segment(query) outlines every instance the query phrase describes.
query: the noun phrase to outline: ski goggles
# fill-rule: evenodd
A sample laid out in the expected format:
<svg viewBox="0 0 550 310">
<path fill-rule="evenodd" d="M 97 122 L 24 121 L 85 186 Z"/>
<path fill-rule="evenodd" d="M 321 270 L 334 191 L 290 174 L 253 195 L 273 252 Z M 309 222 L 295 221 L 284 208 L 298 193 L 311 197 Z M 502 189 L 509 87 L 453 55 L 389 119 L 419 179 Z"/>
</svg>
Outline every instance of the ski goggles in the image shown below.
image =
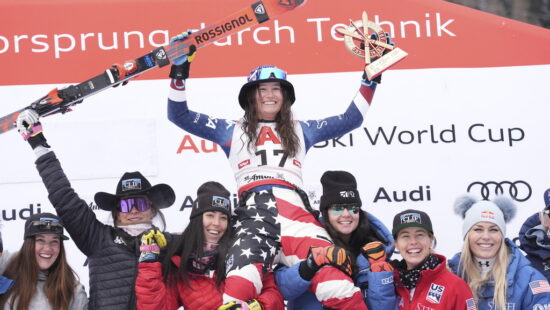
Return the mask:
<svg viewBox="0 0 550 310">
<path fill-rule="evenodd" d="M 337 216 L 343 214 L 344 210 L 348 210 L 349 213 L 353 215 L 356 214 L 358 214 L 360 210 L 360 207 L 356 205 L 334 205 L 336 206 L 331 206 L 329 209 L 331 213 L 332 214 Z"/>
<path fill-rule="evenodd" d="M 123 213 L 128 213 L 135 207 L 137 211 L 143 212 L 149 210 L 151 207 L 151 203 L 147 197 L 145 196 L 135 196 L 131 197 L 122 198 L 119 200 L 118 207 L 119 211 Z"/>
<path fill-rule="evenodd" d="M 251 72 L 248 78 L 249 83 L 250 82 L 260 80 L 277 79 L 286 80 L 287 75 L 286 71 L 283 70 L 273 66 L 263 66 L 258 68 Z"/>
</svg>

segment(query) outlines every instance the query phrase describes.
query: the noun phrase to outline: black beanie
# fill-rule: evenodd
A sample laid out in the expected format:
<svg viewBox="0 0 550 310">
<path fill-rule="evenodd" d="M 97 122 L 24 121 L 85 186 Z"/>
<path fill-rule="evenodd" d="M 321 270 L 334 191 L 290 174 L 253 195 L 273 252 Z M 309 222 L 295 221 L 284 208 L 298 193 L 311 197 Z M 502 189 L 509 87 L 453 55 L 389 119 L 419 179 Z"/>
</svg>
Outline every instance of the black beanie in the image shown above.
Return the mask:
<svg viewBox="0 0 550 310">
<path fill-rule="evenodd" d="M 357 185 L 355 177 L 351 173 L 344 171 L 326 171 L 321 178 L 321 183 L 323 187 L 323 193 L 320 200 L 320 211 L 322 212 L 334 204 L 355 204 L 360 207 L 362 205 L 358 190 L 357 189 Z"/>
<path fill-rule="evenodd" d="M 211 181 L 203 184 L 198 188 L 197 193 L 197 197 L 194 202 L 190 217 L 190 219 L 200 215 L 205 212 L 210 211 L 217 211 L 225 213 L 229 218 L 231 215 L 231 211 L 230 192 L 221 184 L 217 182 Z"/>
</svg>

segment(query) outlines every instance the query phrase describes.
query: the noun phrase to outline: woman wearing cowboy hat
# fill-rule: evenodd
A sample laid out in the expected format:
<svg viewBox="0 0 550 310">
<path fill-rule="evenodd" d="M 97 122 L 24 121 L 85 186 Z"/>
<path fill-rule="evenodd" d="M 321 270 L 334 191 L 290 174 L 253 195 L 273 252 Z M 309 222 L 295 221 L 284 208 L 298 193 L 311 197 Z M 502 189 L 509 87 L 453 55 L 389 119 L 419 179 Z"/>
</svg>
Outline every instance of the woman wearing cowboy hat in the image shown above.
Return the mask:
<svg viewBox="0 0 550 310">
<path fill-rule="evenodd" d="M 114 226 L 104 224 L 97 219 L 95 214 L 72 188 L 55 154 L 46 142 L 37 112 L 29 108 L 20 114 L 17 121 L 18 130 L 29 143 L 37 156 L 36 164 L 38 171 L 49 194 L 49 199 L 76 245 L 88 258 L 89 266 L 90 292 L 89 309 L 136 309 L 135 280 L 138 272 L 137 265 L 140 254 L 141 237 L 145 235 L 149 235 L 158 229 L 152 224 L 154 218 L 158 216 L 165 227 L 164 219 L 160 210 L 171 206 L 175 200 L 175 194 L 171 187 L 165 184 L 152 185 L 140 172 L 125 172 L 117 184 L 115 194 L 100 192 L 95 195 L 95 201 L 100 209 L 111 212 Z M 165 233 L 166 239 L 171 240 L 172 235 Z M 154 253 L 144 253 L 144 255 L 154 255 Z"/>
</svg>

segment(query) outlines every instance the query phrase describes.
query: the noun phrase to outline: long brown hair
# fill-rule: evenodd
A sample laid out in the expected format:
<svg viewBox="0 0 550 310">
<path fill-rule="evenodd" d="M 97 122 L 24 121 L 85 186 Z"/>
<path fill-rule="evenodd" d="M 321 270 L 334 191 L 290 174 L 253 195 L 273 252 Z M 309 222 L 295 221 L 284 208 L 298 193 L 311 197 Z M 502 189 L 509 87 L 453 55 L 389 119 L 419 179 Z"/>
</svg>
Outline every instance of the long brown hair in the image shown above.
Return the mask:
<svg viewBox="0 0 550 310">
<path fill-rule="evenodd" d="M 163 278 L 166 283 L 171 286 L 177 286 L 178 281 L 181 281 L 189 287 L 193 289 L 190 280 L 193 276 L 189 274 L 191 271 L 189 261 L 198 257 L 202 257 L 204 253 L 203 249 L 205 241 L 203 225 L 203 215 L 192 218 L 182 234 L 178 236 L 168 245 L 167 254 L 162 263 Z M 221 284 L 225 281 L 226 271 L 225 257 L 230 245 L 232 227 L 229 217 L 227 229 L 218 243 L 215 256 L 216 286 L 218 290 L 222 290 Z M 172 256 L 181 256 L 180 266 L 174 265 L 171 260 Z"/>
<path fill-rule="evenodd" d="M 37 284 L 40 270 L 35 255 L 35 236 L 26 238 L 20 250 L 13 258 L 8 265 L 3 275 L 14 280 L 14 286 L 7 292 L 0 297 L 0 308 L 3 309 L 8 302 L 11 303 L 10 310 L 27 310 L 34 295 L 37 288 Z M 71 302 L 74 297 L 75 288 L 78 284 L 78 279 L 75 273 L 66 260 L 66 256 L 62 240 L 60 240 L 60 251 L 57 259 L 47 271 L 47 276 L 44 287 L 44 292 L 52 309 L 68 310 Z"/>
<path fill-rule="evenodd" d="M 292 104 L 289 99 L 288 92 L 285 86 L 281 84 L 283 96 L 283 103 L 280 110 L 275 119 L 276 125 L 276 130 L 280 136 L 284 154 L 290 157 L 294 157 L 299 152 L 299 140 L 294 128 L 293 118 L 291 110 L 291 106 Z M 248 150 L 256 151 L 256 142 L 258 125 L 259 121 L 257 116 L 256 101 L 255 97 L 259 84 L 249 90 L 247 98 L 249 100 L 245 110 L 244 120 L 242 126 L 244 132 L 248 139 L 247 146 Z"/>
</svg>

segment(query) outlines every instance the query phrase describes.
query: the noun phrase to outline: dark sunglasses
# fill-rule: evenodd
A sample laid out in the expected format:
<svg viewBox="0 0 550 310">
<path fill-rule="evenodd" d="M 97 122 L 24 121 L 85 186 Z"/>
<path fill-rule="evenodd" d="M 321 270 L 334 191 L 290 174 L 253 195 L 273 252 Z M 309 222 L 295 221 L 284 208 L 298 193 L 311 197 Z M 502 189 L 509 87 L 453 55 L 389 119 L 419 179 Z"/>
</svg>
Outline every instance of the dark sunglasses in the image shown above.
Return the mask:
<svg viewBox="0 0 550 310">
<path fill-rule="evenodd" d="M 151 207 L 151 203 L 147 197 L 145 196 L 137 196 L 139 197 L 134 196 L 134 197 L 121 198 L 119 201 L 118 207 L 119 211 L 123 213 L 127 213 L 131 211 L 134 206 L 138 211 L 143 212 L 149 210 Z"/>
<path fill-rule="evenodd" d="M 335 215 L 339 215 L 343 214 L 345 208 L 351 214 L 355 214 L 359 213 L 360 209 L 360 207 L 356 205 L 352 205 L 342 206 L 336 205 L 338 206 L 333 206 L 329 209 L 332 214 Z"/>
</svg>

